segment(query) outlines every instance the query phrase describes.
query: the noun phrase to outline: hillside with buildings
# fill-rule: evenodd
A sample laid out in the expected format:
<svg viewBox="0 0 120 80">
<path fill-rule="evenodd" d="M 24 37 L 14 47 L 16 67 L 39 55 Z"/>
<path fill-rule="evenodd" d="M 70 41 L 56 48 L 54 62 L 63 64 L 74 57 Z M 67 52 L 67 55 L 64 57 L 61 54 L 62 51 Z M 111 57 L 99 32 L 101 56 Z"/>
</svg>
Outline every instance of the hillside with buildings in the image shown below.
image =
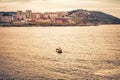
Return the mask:
<svg viewBox="0 0 120 80">
<path fill-rule="evenodd" d="M 79 9 L 80 10 L 75 10 L 68 12 L 68 16 L 72 17 L 78 26 L 79 25 L 93 25 L 108 24 L 120 24 L 120 19 L 111 15 L 98 11 L 90 11 Z"/>
<path fill-rule="evenodd" d="M 89 26 L 93 25 L 108 24 L 120 24 L 120 19 L 111 15 L 101 12 L 97 11 L 90 11 L 79 9 L 80 10 L 75 10 L 67 12 L 47 12 L 43 13 L 37 12 L 33 12 L 30 10 L 26 10 L 25 12 L 21 11 L 13 12 L 0 12 L 0 25 L 3 26 Z"/>
</svg>

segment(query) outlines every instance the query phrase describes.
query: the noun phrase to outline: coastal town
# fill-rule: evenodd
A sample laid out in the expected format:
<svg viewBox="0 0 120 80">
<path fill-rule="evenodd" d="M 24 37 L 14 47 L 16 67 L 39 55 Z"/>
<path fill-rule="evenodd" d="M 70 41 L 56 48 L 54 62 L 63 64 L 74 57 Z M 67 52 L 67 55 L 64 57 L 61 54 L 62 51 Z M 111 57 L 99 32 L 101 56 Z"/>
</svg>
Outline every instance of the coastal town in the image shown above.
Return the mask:
<svg viewBox="0 0 120 80">
<path fill-rule="evenodd" d="M 39 25 L 37 26 L 41 25 L 46 26 L 51 25 L 49 26 L 56 25 L 74 25 L 75 23 L 75 22 L 69 15 L 68 17 L 68 12 L 47 12 L 43 13 L 37 12 L 32 12 L 32 10 L 27 10 L 24 12 L 20 10 L 16 12 L 1 12 L 0 15 L 0 25 L 3 26 L 28 26 L 26 25 L 31 26 L 37 25 L 35 26 Z"/>
<path fill-rule="evenodd" d="M 22 11 L 20 10 L 16 12 L 0 12 L 0 26 L 17 26 L 17 27 L 21 26 L 25 27 L 23 26 L 96 26 L 106 24 L 120 24 L 120 19 L 114 16 L 107 14 L 103 12 L 97 11 L 91 11 L 80 9 L 76 10 L 69 11 L 53 12 L 47 12 L 43 13 L 39 12 L 34 12 L 31 10 Z"/>
</svg>

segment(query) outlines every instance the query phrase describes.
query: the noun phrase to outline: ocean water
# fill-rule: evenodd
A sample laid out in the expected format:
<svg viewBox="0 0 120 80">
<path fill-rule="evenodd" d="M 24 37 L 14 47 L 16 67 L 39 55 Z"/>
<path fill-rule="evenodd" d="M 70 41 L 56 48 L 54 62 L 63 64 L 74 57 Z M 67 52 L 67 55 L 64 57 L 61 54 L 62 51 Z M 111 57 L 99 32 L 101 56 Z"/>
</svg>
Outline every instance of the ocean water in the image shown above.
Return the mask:
<svg viewBox="0 0 120 80">
<path fill-rule="evenodd" d="M 23 80 L 120 80 L 120 25 L 103 25 L 103 26 L 77 27 L 0 27 L 0 79 Z M 56 49 L 57 47 L 61 47 L 64 53 L 60 54 L 56 53 Z"/>
</svg>

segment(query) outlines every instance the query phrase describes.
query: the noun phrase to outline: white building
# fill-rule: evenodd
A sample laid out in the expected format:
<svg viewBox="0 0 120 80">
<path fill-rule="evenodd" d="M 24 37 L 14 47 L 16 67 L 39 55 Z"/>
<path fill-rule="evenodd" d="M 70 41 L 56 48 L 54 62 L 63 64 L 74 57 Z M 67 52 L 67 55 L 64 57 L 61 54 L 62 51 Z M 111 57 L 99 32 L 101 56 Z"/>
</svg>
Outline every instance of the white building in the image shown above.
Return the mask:
<svg viewBox="0 0 120 80">
<path fill-rule="evenodd" d="M 49 18 L 53 18 L 58 17 L 58 14 L 54 12 L 48 12 L 44 14 L 44 17 Z"/>
<path fill-rule="evenodd" d="M 42 14 L 40 13 L 32 13 L 32 18 L 40 19 L 40 18 Z"/>
<path fill-rule="evenodd" d="M 25 19 L 26 17 L 26 16 L 25 12 L 19 11 L 17 11 L 16 17 L 20 19 Z"/>
<path fill-rule="evenodd" d="M 32 11 L 30 10 L 26 10 L 26 18 L 32 18 Z"/>
<path fill-rule="evenodd" d="M 13 21 L 14 19 L 14 17 L 12 16 L 2 16 L 1 18 L 1 22 L 4 22 L 9 23 Z"/>
</svg>

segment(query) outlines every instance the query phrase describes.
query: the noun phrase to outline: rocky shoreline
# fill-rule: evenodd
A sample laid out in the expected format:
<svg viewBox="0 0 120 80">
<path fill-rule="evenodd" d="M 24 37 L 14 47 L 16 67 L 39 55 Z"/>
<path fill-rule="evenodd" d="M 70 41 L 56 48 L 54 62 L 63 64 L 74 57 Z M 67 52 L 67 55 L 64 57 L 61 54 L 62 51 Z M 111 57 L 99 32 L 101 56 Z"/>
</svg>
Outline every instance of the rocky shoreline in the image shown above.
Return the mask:
<svg viewBox="0 0 120 80">
<path fill-rule="evenodd" d="M 83 27 L 88 26 L 93 26 L 106 25 L 120 25 L 118 24 L 36 24 L 38 25 L 34 24 L 14 24 L 4 23 L 6 24 L 1 24 L 0 26 L 3 27 L 63 27 L 61 26 L 65 27 L 69 27 L 67 26 L 72 27 L 80 26 L 79 27 L 85 26 Z"/>
</svg>

